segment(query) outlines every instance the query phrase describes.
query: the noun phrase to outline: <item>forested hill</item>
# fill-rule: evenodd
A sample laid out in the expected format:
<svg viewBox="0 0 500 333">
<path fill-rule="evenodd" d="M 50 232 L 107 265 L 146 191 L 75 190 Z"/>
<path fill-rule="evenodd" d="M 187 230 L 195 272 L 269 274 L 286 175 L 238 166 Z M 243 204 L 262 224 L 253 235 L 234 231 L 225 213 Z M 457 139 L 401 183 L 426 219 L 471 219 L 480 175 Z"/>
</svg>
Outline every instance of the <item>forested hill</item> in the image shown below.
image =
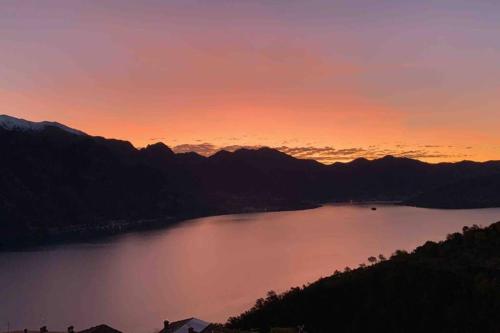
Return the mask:
<svg viewBox="0 0 500 333">
<path fill-rule="evenodd" d="M 406 204 L 418 206 L 422 207 L 458 209 L 475 208 L 500 207 L 500 173 L 485 176 L 468 178 L 425 191 L 408 200 Z"/>
<path fill-rule="evenodd" d="M 500 162 L 467 162 L 430 164 L 415 160 L 389 156 L 374 160 L 358 159 L 348 163 L 322 164 L 315 161 L 298 159 L 273 149 L 263 148 L 255 150 L 241 149 L 234 152 L 221 151 L 209 157 L 192 153 L 176 154 L 162 142 L 138 149 L 128 142 L 87 135 L 83 132 L 55 122 L 33 122 L 0 115 L 0 235 L 0 246 L 36 242 L 60 236 L 84 234 L 91 237 L 96 233 L 118 232 L 148 225 L 152 223 L 162 225 L 187 217 L 226 213 L 307 208 L 325 202 L 377 200 L 407 201 L 418 205 L 420 201 L 410 201 L 414 197 L 453 183 L 500 174 Z"/>
<path fill-rule="evenodd" d="M 266 299 L 260 299 L 252 309 L 238 317 L 229 319 L 228 326 L 243 329 L 255 328 L 264 333 L 271 327 L 292 327 L 305 324 L 306 331 L 311 333 L 330 332 L 499 332 L 500 323 L 500 222 L 483 229 L 478 227 L 466 228 L 460 233 L 448 235 L 447 240 L 439 243 L 428 242 L 409 254 L 399 250 L 388 260 L 383 260 L 373 265 L 337 273 L 302 288 L 294 288 L 280 296 L 270 291 Z"/>
</svg>

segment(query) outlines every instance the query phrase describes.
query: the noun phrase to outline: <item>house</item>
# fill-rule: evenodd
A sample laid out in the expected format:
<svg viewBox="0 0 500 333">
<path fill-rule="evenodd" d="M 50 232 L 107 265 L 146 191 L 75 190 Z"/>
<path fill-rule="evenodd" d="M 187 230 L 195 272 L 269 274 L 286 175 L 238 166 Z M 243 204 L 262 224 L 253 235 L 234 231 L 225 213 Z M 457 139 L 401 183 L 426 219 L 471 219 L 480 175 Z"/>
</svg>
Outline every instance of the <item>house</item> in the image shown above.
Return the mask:
<svg viewBox="0 0 500 333">
<path fill-rule="evenodd" d="M 107 325 L 103 324 L 78 332 L 81 333 L 121 333 L 121 332 Z"/>
<path fill-rule="evenodd" d="M 226 328 L 219 324 L 212 324 L 196 318 L 190 318 L 170 323 L 169 321 L 164 321 L 164 328 L 158 333 L 246 333 L 242 331 Z"/>
<path fill-rule="evenodd" d="M 188 318 L 183 320 L 172 322 L 164 321 L 164 328 L 158 333 L 199 333 L 204 332 L 205 329 L 210 326 L 210 323 L 204 321 L 196 318 Z"/>
<path fill-rule="evenodd" d="M 27 330 L 29 329 L 21 330 L 17 330 L 5 332 L 2 333 L 42 333 L 40 332 L 47 333 L 64 333 L 66 332 L 50 331 L 46 330 L 42 330 L 42 328 L 39 330 Z"/>
<path fill-rule="evenodd" d="M 77 333 L 123 333 L 107 325 L 102 324 L 91 328 L 80 331 Z M 61 333 L 63 332 L 59 332 L 49 331 L 46 326 L 44 326 L 39 329 L 39 331 L 33 331 L 26 329 L 22 331 L 12 331 L 9 333 Z M 73 326 L 69 326 L 67 329 L 67 333 L 75 333 L 74 328 Z"/>
<path fill-rule="evenodd" d="M 243 331 L 234 329 L 226 328 L 219 324 L 210 324 L 209 326 L 204 329 L 201 333 L 259 333 L 255 331 Z"/>
<path fill-rule="evenodd" d="M 189 318 L 171 323 L 168 321 L 164 321 L 164 328 L 157 333 L 257 333 L 254 331 L 250 332 L 237 330 L 226 328 L 219 324 L 212 324 L 196 318 Z M 69 326 L 66 333 L 123 333 L 107 325 L 103 324 L 76 332 L 73 326 Z M 4 332 L 7 333 L 64 333 L 60 332 L 48 331 L 47 326 L 42 326 L 39 331 L 33 331 L 25 329 L 24 331 L 16 331 Z"/>
</svg>

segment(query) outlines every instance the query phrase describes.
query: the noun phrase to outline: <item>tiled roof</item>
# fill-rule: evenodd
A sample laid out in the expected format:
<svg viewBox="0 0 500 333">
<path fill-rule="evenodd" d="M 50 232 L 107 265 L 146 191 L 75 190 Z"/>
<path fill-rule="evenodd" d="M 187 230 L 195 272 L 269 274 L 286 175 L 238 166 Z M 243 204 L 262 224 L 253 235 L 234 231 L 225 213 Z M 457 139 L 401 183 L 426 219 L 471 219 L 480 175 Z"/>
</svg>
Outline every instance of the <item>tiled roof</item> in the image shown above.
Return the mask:
<svg viewBox="0 0 500 333">
<path fill-rule="evenodd" d="M 244 331 L 227 328 L 220 326 L 222 325 L 215 324 L 211 324 L 208 326 L 202 331 L 199 333 L 256 333 L 254 332 Z"/>
<path fill-rule="evenodd" d="M 169 324 L 167 329 L 163 329 L 158 333 L 169 333 L 174 332 L 181 327 L 194 318 L 188 318 L 186 319 L 185 319 L 169 323 Z"/>
<path fill-rule="evenodd" d="M 16 331 L 9 331 L 9 333 L 24 333 L 24 330 L 18 330 Z M 38 333 L 41 331 L 37 330 L 29 330 L 26 332 L 31 333 Z M 50 331 L 47 333 L 64 333 L 62 332 Z M 4 333 L 6 333 L 5 331 Z"/>
<path fill-rule="evenodd" d="M 121 333 L 121 332 L 109 326 L 102 324 L 104 325 L 99 325 L 85 330 L 78 332 L 81 333 Z"/>
<path fill-rule="evenodd" d="M 205 328 L 209 326 L 209 323 L 196 318 L 188 318 L 182 320 L 170 323 L 169 324 L 167 329 L 163 329 L 158 333 L 188 333 L 189 327 L 193 328 L 197 332 L 202 332 Z"/>
</svg>

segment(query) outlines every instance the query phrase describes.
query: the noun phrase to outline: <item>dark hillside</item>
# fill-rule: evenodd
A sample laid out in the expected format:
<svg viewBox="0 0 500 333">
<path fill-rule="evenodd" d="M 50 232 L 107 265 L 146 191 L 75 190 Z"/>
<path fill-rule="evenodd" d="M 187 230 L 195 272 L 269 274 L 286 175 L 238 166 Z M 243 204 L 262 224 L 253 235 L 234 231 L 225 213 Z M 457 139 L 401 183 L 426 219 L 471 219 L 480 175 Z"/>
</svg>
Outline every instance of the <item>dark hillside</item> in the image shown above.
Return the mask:
<svg viewBox="0 0 500 333">
<path fill-rule="evenodd" d="M 450 234 L 446 241 L 438 243 L 428 242 L 411 253 L 398 251 L 388 260 L 384 260 L 371 266 L 340 272 L 302 288 L 294 288 L 280 296 L 270 291 L 266 299 L 260 299 L 252 309 L 235 318 L 229 320 L 228 326 L 243 329 L 257 328 L 262 332 L 268 332 L 270 327 L 291 327 L 304 324 L 307 332 L 498 332 L 500 325 L 500 244 L 500 222 L 483 229 L 477 227 L 465 228 L 463 233 Z"/>
<path fill-rule="evenodd" d="M 500 207 L 500 173 L 491 175 L 471 178 L 462 180 L 424 192 L 417 196 L 407 201 L 406 204 L 423 207 L 436 208 L 446 208 L 450 209 Z"/>
<path fill-rule="evenodd" d="M 467 208 L 481 206 L 500 206 L 498 198 L 498 179 L 489 177 L 500 174 L 500 162 L 469 162 L 430 164 L 415 160 L 389 156 L 374 160 L 358 159 L 348 163 L 322 164 L 315 161 L 298 159 L 274 149 L 264 148 L 255 150 L 241 149 L 234 152 L 221 151 L 208 158 L 194 153 L 176 154 L 162 142 L 138 149 L 126 141 L 91 136 L 57 123 L 34 123 L 4 116 L 4 125 L 0 127 L 0 231 L 0 246 L 15 246 L 71 236 L 88 237 L 150 226 L 161 226 L 184 218 L 214 214 L 310 208 L 324 202 L 376 200 L 397 201 L 413 200 L 411 204 L 438 207 Z M 442 189 L 457 183 L 462 185 L 452 192 Z M 22 127 L 6 127 L 5 119 Z"/>
</svg>

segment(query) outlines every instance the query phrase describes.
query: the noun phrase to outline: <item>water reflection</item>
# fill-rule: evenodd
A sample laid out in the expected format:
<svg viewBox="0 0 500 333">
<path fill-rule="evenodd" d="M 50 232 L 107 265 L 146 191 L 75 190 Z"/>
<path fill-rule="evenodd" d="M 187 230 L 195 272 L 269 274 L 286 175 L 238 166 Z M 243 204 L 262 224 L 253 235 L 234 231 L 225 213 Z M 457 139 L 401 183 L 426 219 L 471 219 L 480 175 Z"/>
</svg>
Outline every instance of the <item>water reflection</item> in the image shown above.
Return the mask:
<svg viewBox="0 0 500 333">
<path fill-rule="evenodd" d="M 279 291 L 314 280 L 346 266 L 355 267 L 369 256 L 381 253 L 387 256 L 396 249 L 412 249 L 429 239 L 438 240 L 466 225 L 478 224 L 487 225 L 500 219 L 500 209 L 464 210 L 436 210 L 384 205 L 373 211 L 370 206 L 340 205 L 328 205 L 314 210 L 221 216 L 191 220 L 168 229 L 127 234 L 96 242 L 64 245 L 28 251 L 0 253 L 0 325 L 9 321 L 12 328 L 47 326 L 61 330 L 72 324 L 78 329 L 104 322 L 127 332 L 147 333 L 161 327 L 163 319 L 175 320 L 193 315 L 211 321 L 224 321 L 228 316 L 237 314 L 249 307 L 270 289 Z"/>
</svg>

